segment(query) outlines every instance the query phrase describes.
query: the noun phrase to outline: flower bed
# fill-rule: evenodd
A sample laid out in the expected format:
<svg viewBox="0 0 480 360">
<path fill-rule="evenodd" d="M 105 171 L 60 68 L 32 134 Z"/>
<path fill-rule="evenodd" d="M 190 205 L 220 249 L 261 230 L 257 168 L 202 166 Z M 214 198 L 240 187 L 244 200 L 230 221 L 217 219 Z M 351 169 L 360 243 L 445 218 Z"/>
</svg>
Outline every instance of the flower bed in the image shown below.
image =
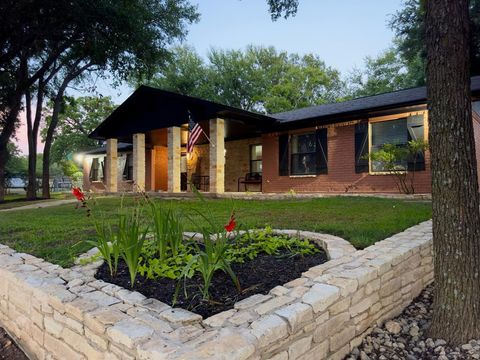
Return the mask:
<svg viewBox="0 0 480 360">
<path fill-rule="evenodd" d="M 209 299 L 202 298 L 201 290 L 203 283 L 200 273 L 183 280 L 179 278 L 179 271 L 174 271 L 169 267 L 164 268 L 159 265 L 157 270 L 162 276 L 156 275 L 149 264 L 142 264 L 140 272 L 132 289 L 139 292 L 148 297 L 154 298 L 173 306 L 181 307 L 201 315 L 205 318 L 226 310 L 232 309 L 236 302 L 255 294 L 266 294 L 276 286 L 284 284 L 299 277 L 310 268 L 328 261 L 327 255 L 324 250 L 299 239 L 281 235 L 275 235 L 270 231 L 262 231 L 248 236 L 244 234 L 237 243 L 233 244 L 230 254 L 232 258 L 231 268 L 238 279 L 241 286 L 240 292 L 225 272 L 217 272 L 212 279 L 209 292 Z M 112 277 L 108 267 L 105 263 L 98 270 L 96 278 L 127 288 L 131 286 L 127 267 L 124 262 L 120 262 L 116 276 Z M 254 253 L 248 250 L 247 241 L 258 250 Z M 266 245 L 272 245 L 268 248 L 270 254 L 265 251 Z M 170 270 L 170 278 L 164 274 Z M 160 264 L 156 260 L 153 264 Z"/>
</svg>

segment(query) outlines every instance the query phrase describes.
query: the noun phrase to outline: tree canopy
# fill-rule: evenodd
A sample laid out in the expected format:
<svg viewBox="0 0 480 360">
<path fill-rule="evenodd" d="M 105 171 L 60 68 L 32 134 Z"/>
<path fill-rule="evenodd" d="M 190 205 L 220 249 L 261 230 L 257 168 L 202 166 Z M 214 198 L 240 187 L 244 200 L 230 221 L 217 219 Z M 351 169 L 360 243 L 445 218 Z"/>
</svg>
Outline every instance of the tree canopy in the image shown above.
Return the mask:
<svg viewBox="0 0 480 360">
<path fill-rule="evenodd" d="M 344 85 L 337 70 L 327 66 L 317 55 L 309 54 L 303 56 L 278 51 L 271 47 L 260 47 L 250 46 L 243 50 L 226 50 L 212 49 L 204 61 L 192 47 L 180 47 L 175 49 L 173 57 L 167 64 L 165 68 L 158 72 L 149 83 L 153 86 L 183 94 L 202 98 L 251 111 L 272 113 L 329 102 L 335 101 L 343 95 Z"/>
</svg>

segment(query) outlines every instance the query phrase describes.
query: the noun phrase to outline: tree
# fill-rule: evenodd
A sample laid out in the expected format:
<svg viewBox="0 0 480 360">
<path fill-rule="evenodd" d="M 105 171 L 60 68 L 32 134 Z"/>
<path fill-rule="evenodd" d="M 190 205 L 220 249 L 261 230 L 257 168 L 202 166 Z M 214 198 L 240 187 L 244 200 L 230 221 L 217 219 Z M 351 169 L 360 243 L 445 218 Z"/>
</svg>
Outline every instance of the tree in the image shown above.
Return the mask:
<svg viewBox="0 0 480 360">
<path fill-rule="evenodd" d="M 5 15 L 5 23 L 0 26 L 0 42 L 2 49 L 0 56 L 0 66 L 8 72 L 14 84 L 0 110 L 3 115 L 0 139 L 0 181 L 3 176 L 5 161 L 2 150 L 15 130 L 22 97 L 33 86 L 49 86 L 55 103 L 49 129 L 47 133 L 44 157 L 44 196 L 49 197 L 48 181 L 49 152 L 63 96 L 70 83 L 77 80 L 86 71 L 109 72 L 117 83 L 131 76 L 150 73 L 154 64 L 161 64 L 168 56 L 167 46 L 175 40 L 184 36 L 186 32 L 185 25 L 198 19 L 196 8 L 190 5 L 187 0 L 172 1 L 162 0 L 140 0 L 125 2 L 113 2 L 109 0 L 75 0 L 66 2 L 49 0 L 7 0 L 0 5 L 1 14 Z M 48 82 L 44 80 L 49 72 L 54 74 Z M 0 84 L 7 83 L 2 79 Z"/>
<path fill-rule="evenodd" d="M 397 12 L 392 18 L 390 24 L 396 35 L 396 45 L 401 57 L 406 63 L 409 73 L 416 81 L 415 86 L 425 85 L 425 81 L 426 51 L 425 0 L 405 0 L 404 8 Z M 480 75 L 480 0 L 471 0 L 469 6 L 469 16 L 470 38 L 469 40 L 471 75 Z"/>
<path fill-rule="evenodd" d="M 427 89 L 429 102 L 429 140 L 431 151 L 434 265 L 435 271 L 434 312 L 429 336 L 443 339 L 454 344 L 462 344 L 472 339 L 480 339 L 480 275 L 480 200 L 476 164 L 470 88 L 469 23 L 468 0 L 447 1 L 426 0 Z"/>
<path fill-rule="evenodd" d="M 65 97 L 59 117 L 59 122 L 56 128 L 51 149 L 51 163 L 61 163 L 72 159 L 73 153 L 91 149 L 98 146 L 98 142 L 87 137 L 105 118 L 111 114 L 116 107 L 110 97 L 102 97 L 86 96 L 77 98 L 71 97 Z M 42 138 L 44 141 L 46 134 L 46 130 L 51 119 L 51 115 L 46 115 L 46 121 L 47 127 L 42 132 Z M 52 102 L 48 105 L 51 109 Z"/>
<path fill-rule="evenodd" d="M 182 47 L 176 49 L 172 60 L 168 62 L 167 66 L 156 74 L 149 84 L 153 86 L 187 95 L 194 96 L 251 111 L 272 113 L 282 111 L 334 101 L 342 96 L 344 88 L 339 72 L 331 67 L 327 67 L 323 61 L 313 54 L 309 54 L 302 56 L 277 51 L 272 47 L 261 47 L 249 46 L 244 50 L 224 50 L 214 49 L 210 51 L 205 62 L 192 48 Z"/>
<path fill-rule="evenodd" d="M 354 69 L 348 80 L 350 94 L 352 98 L 374 95 L 399 90 L 416 86 L 416 76 L 412 76 L 407 65 L 404 60 L 400 57 L 396 48 L 391 48 L 374 58 L 368 56 L 365 60 L 365 70 Z"/>
</svg>

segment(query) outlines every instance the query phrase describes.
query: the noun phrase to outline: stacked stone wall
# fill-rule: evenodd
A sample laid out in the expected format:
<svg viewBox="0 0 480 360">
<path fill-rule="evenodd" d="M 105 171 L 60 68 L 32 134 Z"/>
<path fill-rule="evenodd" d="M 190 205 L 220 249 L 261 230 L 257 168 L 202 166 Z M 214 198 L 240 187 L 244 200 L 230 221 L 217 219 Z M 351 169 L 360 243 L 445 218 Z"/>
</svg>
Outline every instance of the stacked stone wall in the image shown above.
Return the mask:
<svg viewBox="0 0 480 360">
<path fill-rule="evenodd" d="M 194 313 L 170 306 L 132 291 L 92 278 L 96 264 L 65 269 L 27 254 L 18 253 L 5 246 L 0 246 L 0 323 L 33 359 L 198 359 L 260 360 L 267 359 L 341 359 L 367 335 L 373 326 L 397 315 L 410 303 L 433 278 L 431 222 L 425 222 L 360 251 L 355 251 L 344 240 L 328 235 L 306 232 L 282 231 L 314 240 L 326 248 L 331 261 L 311 268 L 299 278 L 273 289 L 266 295 L 258 294 L 236 303 L 234 308 L 206 319 Z"/>
</svg>

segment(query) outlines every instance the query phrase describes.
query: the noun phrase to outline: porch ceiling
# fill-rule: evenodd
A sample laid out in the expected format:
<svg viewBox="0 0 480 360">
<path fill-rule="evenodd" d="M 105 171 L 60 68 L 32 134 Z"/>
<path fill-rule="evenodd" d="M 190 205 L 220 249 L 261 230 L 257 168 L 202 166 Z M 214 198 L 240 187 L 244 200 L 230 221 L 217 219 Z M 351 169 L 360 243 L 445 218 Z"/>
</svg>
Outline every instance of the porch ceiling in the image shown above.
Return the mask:
<svg viewBox="0 0 480 360">
<path fill-rule="evenodd" d="M 102 140 L 115 137 L 121 141 L 131 142 L 132 134 L 137 133 L 144 133 L 157 129 L 161 129 L 176 126 L 180 126 L 188 122 L 188 111 L 190 111 L 195 122 L 199 122 L 204 130 L 208 131 L 208 120 L 213 118 L 220 117 L 226 120 L 226 138 L 237 138 L 258 135 L 275 124 L 276 120 L 268 116 L 262 115 L 200 99 L 174 93 L 146 86 L 141 86 L 109 116 L 109 117 L 90 134 L 91 138 Z"/>
</svg>

